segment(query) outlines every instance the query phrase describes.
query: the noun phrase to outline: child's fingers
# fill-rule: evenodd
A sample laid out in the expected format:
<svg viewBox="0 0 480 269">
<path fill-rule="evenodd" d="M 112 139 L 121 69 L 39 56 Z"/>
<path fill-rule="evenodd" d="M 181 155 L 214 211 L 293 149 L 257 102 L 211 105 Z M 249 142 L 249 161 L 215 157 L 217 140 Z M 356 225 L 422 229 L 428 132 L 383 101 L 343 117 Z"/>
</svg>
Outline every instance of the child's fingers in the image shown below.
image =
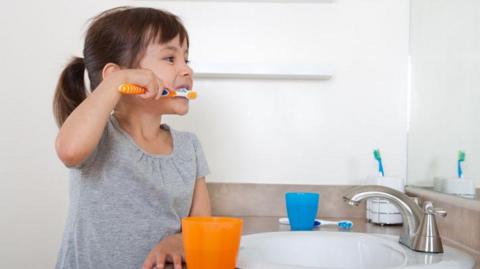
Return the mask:
<svg viewBox="0 0 480 269">
<path fill-rule="evenodd" d="M 174 268 L 177 269 L 182 269 L 182 259 L 180 255 L 176 254 L 171 254 L 174 265 Z"/>
<path fill-rule="evenodd" d="M 165 265 L 166 254 L 165 256 L 165 254 L 161 252 L 162 253 L 157 253 L 156 256 L 156 268 L 161 269 L 163 269 Z"/>
<path fill-rule="evenodd" d="M 147 90 L 144 94 L 138 95 L 142 98 L 148 99 L 156 96 L 159 90 L 159 83 L 160 79 L 155 75 L 153 71 L 149 70 L 142 70 L 142 75 L 143 75 L 142 79 L 144 82 L 142 83 Z"/>
<path fill-rule="evenodd" d="M 152 269 L 154 267 L 156 260 L 156 258 L 153 252 L 150 252 L 143 264 L 142 269 Z"/>
<path fill-rule="evenodd" d="M 155 100 L 157 100 L 161 98 L 162 96 L 163 89 L 159 89 L 159 90 L 156 95 L 155 98 Z"/>
</svg>

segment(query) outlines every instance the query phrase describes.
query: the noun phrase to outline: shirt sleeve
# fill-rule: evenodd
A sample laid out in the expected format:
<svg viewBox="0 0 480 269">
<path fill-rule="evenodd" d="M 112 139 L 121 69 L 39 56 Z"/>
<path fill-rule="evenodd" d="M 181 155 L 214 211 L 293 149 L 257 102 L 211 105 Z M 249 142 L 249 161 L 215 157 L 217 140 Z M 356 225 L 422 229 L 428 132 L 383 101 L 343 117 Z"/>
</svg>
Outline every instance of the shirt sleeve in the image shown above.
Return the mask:
<svg viewBox="0 0 480 269">
<path fill-rule="evenodd" d="M 205 156 L 201 145 L 196 135 L 193 135 L 193 144 L 195 152 L 196 160 L 196 178 L 203 177 L 211 173 Z"/>
<path fill-rule="evenodd" d="M 94 162 L 97 157 L 97 156 L 104 145 L 107 138 L 106 138 L 108 134 L 108 126 L 111 123 L 107 123 L 107 126 L 105 127 L 103 132 L 99 141 L 94 149 L 87 158 L 80 163 L 76 165 L 72 166 L 68 166 L 68 168 L 75 169 L 81 169 L 87 166 Z"/>
</svg>

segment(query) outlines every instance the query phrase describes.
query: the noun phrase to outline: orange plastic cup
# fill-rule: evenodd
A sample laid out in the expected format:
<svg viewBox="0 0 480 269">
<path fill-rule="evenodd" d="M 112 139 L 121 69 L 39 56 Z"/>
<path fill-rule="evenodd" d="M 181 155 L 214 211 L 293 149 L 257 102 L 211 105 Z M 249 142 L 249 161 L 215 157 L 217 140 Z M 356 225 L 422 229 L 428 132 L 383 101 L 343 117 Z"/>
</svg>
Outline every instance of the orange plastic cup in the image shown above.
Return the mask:
<svg viewBox="0 0 480 269">
<path fill-rule="evenodd" d="M 225 217 L 187 217 L 182 219 L 182 233 L 187 269 L 210 269 L 214 268 L 223 269 L 235 269 L 239 249 L 243 223 L 242 219 Z"/>
</svg>

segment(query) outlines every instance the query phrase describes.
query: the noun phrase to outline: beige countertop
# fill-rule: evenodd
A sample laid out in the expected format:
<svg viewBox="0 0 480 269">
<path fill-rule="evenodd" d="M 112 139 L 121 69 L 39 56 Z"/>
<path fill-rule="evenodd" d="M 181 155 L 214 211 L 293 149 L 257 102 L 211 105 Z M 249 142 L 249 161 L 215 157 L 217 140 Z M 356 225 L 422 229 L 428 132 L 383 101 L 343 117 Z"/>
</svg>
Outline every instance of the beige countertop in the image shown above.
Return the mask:
<svg viewBox="0 0 480 269">
<path fill-rule="evenodd" d="M 245 235 L 259 233 L 281 231 L 289 231 L 290 227 L 288 225 L 278 224 L 278 217 L 259 217 L 255 216 L 253 217 L 241 217 L 244 221 L 242 234 Z M 385 225 L 383 226 L 367 222 L 365 218 L 350 218 L 349 220 L 355 223 L 351 232 L 369 233 L 395 235 L 400 235 L 404 228 L 400 225 Z M 341 231 L 335 226 L 329 226 L 317 227 L 313 230 L 324 231 L 335 231 L 344 232 L 346 231 Z M 463 249 L 444 240 L 445 245 L 461 249 L 473 256 L 468 250 Z M 323 218 L 321 219 L 332 221 L 338 221 L 343 219 L 341 218 Z M 477 265 L 474 269 L 480 269 L 477 259 Z M 167 265 L 166 269 L 173 268 L 173 267 Z"/>
<path fill-rule="evenodd" d="M 278 217 L 241 217 L 244 221 L 243 228 L 243 235 L 258 233 L 280 231 L 289 231 L 290 227 L 287 225 L 283 225 L 278 223 Z M 385 234 L 396 235 L 400 235 L 403 229 L 402 225 L 393 225 L 395 226 L 386 225 L 382 226 L 370 223 L 369 223 L 363 218 L 353 218 L 348 219 L 354 223 L 352 232 L 371 233 Z M 313 230 L 326 231 L 338 231 L 338 227 L 331 225 L 325 226 L 317 227 Z M 323 218 L 321 219 L 332 221 L 336 221 L 343 220 L 340 218 Z"/>
</svg>

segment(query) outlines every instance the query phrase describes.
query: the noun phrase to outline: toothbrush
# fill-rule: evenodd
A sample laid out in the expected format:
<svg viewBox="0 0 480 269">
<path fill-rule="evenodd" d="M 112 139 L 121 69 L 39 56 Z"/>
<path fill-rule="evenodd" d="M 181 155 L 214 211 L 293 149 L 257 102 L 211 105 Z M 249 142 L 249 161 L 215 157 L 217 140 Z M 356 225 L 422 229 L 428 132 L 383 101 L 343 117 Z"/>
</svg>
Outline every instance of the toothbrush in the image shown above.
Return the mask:
<svg viewBox="0 0 480 269">
<path fill-rule="evenodd" d="M 384 174 L 384 170 L 383 167 L 382 160 L 381 156 L 380 151 L 379 149 L 375 149 L 374 152 L 374 156 L 375 158 L 378 162 L 379 168 L 379 172 L 382 176 L 383 178 Z"/>
<path fill-rule="evenodd" d="M 348 230 L 352 229 L 354 223 L 348 220 L 334 221 L 328 221 L 319 219 L 315 219 L 314 222 L 314 226 L 327 225 L 335 225 L 339 228 L 343 230 Z M 289 219 L 284 217 L 285 218 L 279 218 L 279 223 L 282 224 L 289 225 Z"/>
<path fill-rule="evenodd" d="M 183 97 L 192 100 L 196 99 L 197 95 L 197 92 L 193 91 L 189 91 L 189 90 L 185 88 L 181 88 L 175 91 L 171 91 L 167 89 L 163 89 L 162 94 L 163 97 Z M 134 84 L 124 83 L 119 86 L 118 91 L 122 93 L 123 94 L 131 95 L 138 94 L 142 94 L 146 92 L 146 90 L 144 87 Z"/>
<path fill-rule="evenodd" d="M 461 163 L 465 161 L 465 152 L 461 150 L 459 152 L 458 150 L 458 155 L 457 168 L 458 178 L 463 178 L 463 172 L 462 168 Z"/>
</svg>

